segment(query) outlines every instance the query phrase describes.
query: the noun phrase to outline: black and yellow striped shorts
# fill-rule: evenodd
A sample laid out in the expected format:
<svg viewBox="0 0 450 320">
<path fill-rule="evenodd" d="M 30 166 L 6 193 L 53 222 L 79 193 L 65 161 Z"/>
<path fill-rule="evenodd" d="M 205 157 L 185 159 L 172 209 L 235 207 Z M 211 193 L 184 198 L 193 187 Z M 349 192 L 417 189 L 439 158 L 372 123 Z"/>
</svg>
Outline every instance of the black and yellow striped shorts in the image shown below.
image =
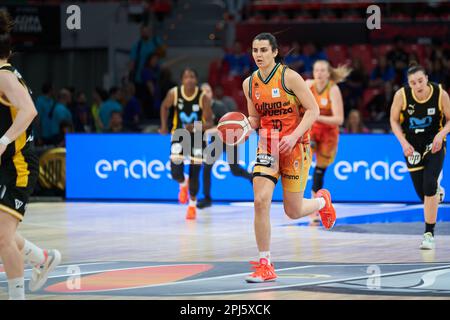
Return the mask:
<svg viewBox="0 0 450 320">
<path fill-rule="evenodd" d="M 11 158 L 5 159 L 1 158 L 0 169 L 0 211 L 11 215 L 21 221 L 23 220 L 27 204 L 37 181 L 39 172 L 39 164 L 37 156 L 31 149 L 30 151 L 17 153 Z"/>
</svg>

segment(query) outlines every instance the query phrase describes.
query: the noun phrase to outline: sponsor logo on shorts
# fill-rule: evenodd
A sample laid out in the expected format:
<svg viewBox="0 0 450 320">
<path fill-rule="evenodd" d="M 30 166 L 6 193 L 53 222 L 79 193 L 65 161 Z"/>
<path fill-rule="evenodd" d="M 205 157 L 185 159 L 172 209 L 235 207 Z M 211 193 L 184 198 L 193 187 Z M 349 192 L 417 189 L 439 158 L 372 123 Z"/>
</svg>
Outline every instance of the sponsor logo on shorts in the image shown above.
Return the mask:
<svg viewBox="0 0 450 320">
<path fill-rule="evenodd" d="M 254 165 L 260 165 L 269 167 L 273 165 L 275 163 L 275 159 L 273 156 L 266 154 L 258 154 L 256 158 L 256 164 Z"/>
<path fill-rule="evenodd" d="M 420 163 L 421 159 L 421 154 L 416 151 L 414 151 L 412 155 L 408 157 L 408 160 L 409 164 L 414 165 L 416 165 Z"/>
<path fill-rule="evenodd" d="M 23 202 L 17 199 L 15 199 L 15 208 L 16 210 L 20 209 L 21 206 L 22 208 Z"/>
<path fill-rule="evenodd" d="M 290 180 L 299 180 L 300 178 L 300 176 L 298 175 L 291 175 L 283 174 L 282 177 Z"/>
</svg>

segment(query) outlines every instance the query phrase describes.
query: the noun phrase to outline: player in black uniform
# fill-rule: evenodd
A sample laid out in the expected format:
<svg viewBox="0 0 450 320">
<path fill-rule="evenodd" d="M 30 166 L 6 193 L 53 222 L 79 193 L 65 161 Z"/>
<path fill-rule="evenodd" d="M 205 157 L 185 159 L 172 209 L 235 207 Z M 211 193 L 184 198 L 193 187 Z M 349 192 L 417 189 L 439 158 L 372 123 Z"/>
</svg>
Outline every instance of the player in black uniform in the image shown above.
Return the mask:
<svg viewBox="0 0 450 320">
<path fill-rule="evenodd" d="M 407 164 L 416 192 L 424 204 L 425 232 L 420 248 L 428 250 L 435 248 L 434 235 L 434 228 L 436 223 L 440 193 L 440 187 L 438 183 L 439 176 L 442 170 L 446 149 L 446 137 L 450 130 L 450 97 L 441 85 L 429 82 L 425 70 L 422 66 L 413 63 L 408 70 L 408 85 L 398 90 L 395 94 L 391 109 L 390 119 L 392 130 L 401 144 Z"/>
<path fill-rule="evenodd" d="M 196 72 L 190 68 L 185 68 L 181 76 L 182 85 L 172 88 L 167 94 L 161 106 L 161 124 L 160 133 L 164 134 L 168 134 L 168 118 L 169 110 L 173 108 L 171 151 L 171 170 L 172 178 L 180 184 L 179 201 L 186 204 L 190 196 L 189 203 L 186 219 L 196 219 L 196 213 L 197 195 L 199 188 L 199 175 L 203 159 L 203 153 L 206 143 L 204 139 L 204 131 L 212 126 L 212 118 L 211 101 L 198 86 L 198 77 Z M 190 159 L 189 174 L 189 179 L 185 179 L 184 172 L 184 160 L 186 156 Z"/>
<path fill-rule="evenodd" d="M 30 290 L 34 291 L 42 287 L 48 277 L 48 273 L 60 263 L 61 257 L 57 250 L 43 250 L 26 240 L 16 232 L 19 223 L 23 218 L 28 201 L 38 177 L 38 160 L 33 149 L 33 138 L 31 124 L 37 113 L 26 84 L 18 71 L 8 63 L 11 52 L 11 42 L 10 31 L 12 27 L 12 21 L 6 11 L 0 9 L 0 254 L 8 280 L 9 299 L 24 299 L 24 262 L 29 263 L 34 266 L 30 283 Z"/>
</svg>

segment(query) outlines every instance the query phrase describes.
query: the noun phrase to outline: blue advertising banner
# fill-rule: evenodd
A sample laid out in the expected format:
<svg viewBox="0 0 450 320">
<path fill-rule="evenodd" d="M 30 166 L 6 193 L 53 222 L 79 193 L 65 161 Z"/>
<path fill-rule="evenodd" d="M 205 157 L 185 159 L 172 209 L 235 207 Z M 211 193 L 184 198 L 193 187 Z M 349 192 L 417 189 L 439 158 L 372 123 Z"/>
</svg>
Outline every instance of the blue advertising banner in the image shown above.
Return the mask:
<svg viewBox="0 0 450 320">
<path fill-rule="evenodd" d="M 169 158 L 170 150 L 170 137 L 156 134 L 71 134 L 67 136 L 66 183 L 66 195 L 68 199 L 144 200 L 177 200 L 178 184 L 171 179 Z M 377 135 L 373 134 L 349 135 L 340 135 L 339 148 L 335 162 L 327 170 L 325 176 L 325 187 L 331 191 L 334 201 L 379 202 L 418 202 L 402 153 L 401 148 L 394 135 Z M 248 181 L 232 175 L 225 156 L 214 164 L 212 172 L 212 188 L 211 193 L 214 200 L 241 201 L 251 201 L 253 197 L 252 187 Z M 247 142 L 239 147 L 240 164 L 250 172 L 253 168 L 257 142 L 257 135 L 252 135 Z M 444 166 L 442 186 L 450 191 L 449 179 L 445 179 L 445 174 L 450 171 L 450 161 L 447 156 Z M 313 163 L 304 197 L 310 197 L 314 162 Z M 276 186 L 273 200 L 282 200 L 281 181 Z M 200 186 L 199 197 L 202 198 L 202 181 L 200 173 Z M 187 175 L 188 166 L 184 168 Z"/>
</svg>

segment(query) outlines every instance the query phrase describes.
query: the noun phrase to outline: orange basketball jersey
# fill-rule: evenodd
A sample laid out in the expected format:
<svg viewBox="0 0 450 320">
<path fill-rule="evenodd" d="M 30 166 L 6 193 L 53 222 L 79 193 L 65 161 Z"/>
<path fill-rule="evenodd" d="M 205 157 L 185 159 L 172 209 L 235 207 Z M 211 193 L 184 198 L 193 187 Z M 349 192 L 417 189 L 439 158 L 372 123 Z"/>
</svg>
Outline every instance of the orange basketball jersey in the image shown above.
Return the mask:
<svg viewBox="0 0 450 320">
<path fill-rule="evenodd" d="M 293 92 L 285 87 L 284 78 L 287 67 L 278 62 L 268 77 L 264 80 L 258 69 L 250 76 L 249 87 L 249 95 L 256 109 L 260 116 L 261 124 L 261 128 L 267 130 L 266 133 L 272 133 L 277 130 L 280 139 L 284 136 L 292 133 L 296 128 L 300 122 L 305 111 L 300 102 Z M 305 143 L 309 143 L 309 134 L 307 131 L 300 142 Z M 260 130 L 261 135 L 264 130 Z"/>
<path fill-rule="evenodd" d="M 314 81 L 310 87 L 312 94 L 313 94 L 320 109 L 320 115 L 329 116 L 333 115 L 332 114 L 332 105 L 330 97 L 330 90 L 334 84 L 334 82 L 333 81 L 329 81 L 327 85 L 325 87 L 321 92 L 318 92 L 315 85 Z M 338 126 L 320 123 L 316 122 L 314 126 L 320 125 L 321 127 L 334 128 Z"/>
</svg>

